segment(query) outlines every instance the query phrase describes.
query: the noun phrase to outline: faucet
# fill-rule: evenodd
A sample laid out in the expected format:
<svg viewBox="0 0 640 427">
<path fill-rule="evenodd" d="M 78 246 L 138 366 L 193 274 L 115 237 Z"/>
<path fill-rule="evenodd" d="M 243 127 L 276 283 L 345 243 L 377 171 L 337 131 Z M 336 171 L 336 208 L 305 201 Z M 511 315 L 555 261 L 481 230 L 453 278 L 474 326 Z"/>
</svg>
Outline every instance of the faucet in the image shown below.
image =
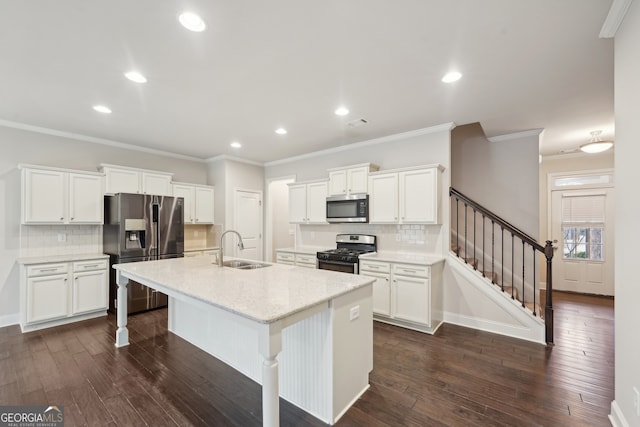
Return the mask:
<svg viewBox="0 0 640 427">
<path fill-rule="evenodd" d="M 224 232 L 223 232 L 220 238 L 220 253 L 218 259 L 218 266 L 221 267 L 223 266 L 223 255 L 224 251 L 223 246 L 224 237 L 226 234 L 231 232 L 236 234 L 237 235 L 239 240 L 238 245 L 238 246 L 240 250 L 244 250 L 244 246 L 241 235 L 237 231 L 233 230 L 228 230 Z"/>
</svg>

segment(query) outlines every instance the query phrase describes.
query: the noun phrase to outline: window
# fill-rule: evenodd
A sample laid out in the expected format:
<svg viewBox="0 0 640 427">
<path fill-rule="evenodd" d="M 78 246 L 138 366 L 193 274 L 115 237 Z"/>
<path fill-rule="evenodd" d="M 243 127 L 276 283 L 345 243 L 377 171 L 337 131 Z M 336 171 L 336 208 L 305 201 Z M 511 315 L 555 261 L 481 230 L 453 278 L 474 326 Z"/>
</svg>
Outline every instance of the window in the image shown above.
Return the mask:
<svg viewBox="0 0 640 427">
<path fill-rule="evenodd" d="M 591 195 L 564 195 L 562 199 L 563 259 L 581 259 L 593 261 L 604 261 L 604 232 L 605 210 L 605 194 L 595 194 Z"/>
</svg>

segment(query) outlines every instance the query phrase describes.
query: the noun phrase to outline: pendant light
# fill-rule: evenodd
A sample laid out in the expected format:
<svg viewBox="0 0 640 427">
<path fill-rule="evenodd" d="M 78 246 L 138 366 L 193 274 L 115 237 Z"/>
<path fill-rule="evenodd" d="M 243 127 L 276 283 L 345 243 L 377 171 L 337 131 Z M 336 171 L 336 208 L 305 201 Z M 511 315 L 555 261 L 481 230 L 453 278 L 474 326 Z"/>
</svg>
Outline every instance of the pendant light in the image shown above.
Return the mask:
<svg viewBox="0 0 640 427">
<path fill-rule="evenodd" d="M 603 152 L 609 149 L 613 146 L 613 141 L 604 141 L 600 140 L 600 134 L 603 132 L 600 130 L 590 132 L 592 136 L 590 143 L 585 144 L 580 146 L 580 150 L 586 153 L 594 154 Z"/>
</svg>

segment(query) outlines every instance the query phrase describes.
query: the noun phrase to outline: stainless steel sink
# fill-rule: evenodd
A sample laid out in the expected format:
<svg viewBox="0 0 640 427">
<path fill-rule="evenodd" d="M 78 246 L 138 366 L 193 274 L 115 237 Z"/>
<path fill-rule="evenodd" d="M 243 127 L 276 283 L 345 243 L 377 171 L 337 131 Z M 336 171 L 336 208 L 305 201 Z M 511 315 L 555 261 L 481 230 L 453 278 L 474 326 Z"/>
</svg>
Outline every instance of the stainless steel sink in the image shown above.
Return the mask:
<svg viewBox="0 0 640 427">
<path fill-rule="evenodd" d="M 272 264 L 258 263 L 260 262 L 241 260 L 227 260 L 229 261 L 224 261 L 223 266 L 239 269 L 256 269 L 261 268 L 268 267 Z"/>
</svg>

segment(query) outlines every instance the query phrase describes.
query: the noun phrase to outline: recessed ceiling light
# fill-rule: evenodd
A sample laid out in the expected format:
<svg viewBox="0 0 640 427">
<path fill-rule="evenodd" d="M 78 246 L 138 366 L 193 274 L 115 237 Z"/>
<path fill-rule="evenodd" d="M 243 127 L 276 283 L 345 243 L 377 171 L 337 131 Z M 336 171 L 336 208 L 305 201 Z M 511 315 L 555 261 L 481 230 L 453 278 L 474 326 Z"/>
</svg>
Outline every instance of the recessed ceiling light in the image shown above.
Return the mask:
<svg viewBox="0 0 640 427">
<path fill-rule="evenodd" d="M 106 114 L 111 114 L 112 112 L 112 110 L 106 106 L 102 105 L 97 105 L 93 106 L 93 108 L 95 111 Z"/>
<path fill-rule="evenodd" d="M 201 32 L 205 30 L 206 26 L 205 22 L 203 21 L 201 17 L 196 14 L 189 12 L 185 12 L 180 14 L 178 19 L 181 24 L 186 28 L 191 31 L 197 32 Z"/>
<path fill-rule="evenodd" d="M 458 80 L 462 77 L 462 73 L 455 71 L 451 71 L 443 76 L 442 81 L 446 83 L 450 83 L 454 82 Z"/>
<path fill-rule="evenodd" d="M 349 114 L 349 110 L 346 107 L 342 106 L 335 110 L 335 114 L 339 116 L 344 116 L 348 114 Z"/>
<path fill-rule="evenodd" d="M 136 71 L 129 71 L 124 74 L 126 78 L 134 82 L 141 83 L 146 83 L 147 81 L 146 77 L 140 73 Z"/>
<path fill-rule="evenodd" d="M 241 143 L 237 142 L 233 142 L 229 145 L 233 148 L 240 148 L 242 147 Z"/>
<path fill-rule="evenodd" d="M 281 127 L 277 129 L 276 128 L 275 132 L 280 135 L 284 135 L 287 134 L 287 130 Z"/>
</svg>

